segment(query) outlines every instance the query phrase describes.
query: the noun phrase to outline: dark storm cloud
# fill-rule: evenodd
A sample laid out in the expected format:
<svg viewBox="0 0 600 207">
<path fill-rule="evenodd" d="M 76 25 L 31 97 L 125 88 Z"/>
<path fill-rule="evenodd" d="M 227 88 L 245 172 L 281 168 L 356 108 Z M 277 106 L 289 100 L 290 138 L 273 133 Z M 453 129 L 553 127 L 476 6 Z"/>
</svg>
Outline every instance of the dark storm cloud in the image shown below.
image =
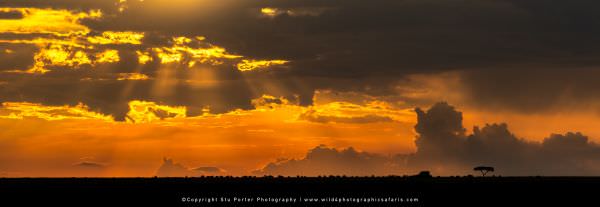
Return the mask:
<svg viewBox="0 0 600 207">
<path fill-rule="evenodd" d="M 297 62 L 296 72 L 303 74 L 346 76 L 353 77 L 359 75 L 401 73 L 408 71 L 419 71 L 437 68 L 459 68 L 545 60 L 553 62 L 553 57 L 570 58 L 597 54 L 598 45 L 588 43 L 598 41 L 598 14 L 592 10 L 600 3 L 584 0 L 566 1 L 466 0 L 411 0 L 395 1 L 379 0 L 367 2 L 354 0 L 348 1 L 327 0 L 323 1 L 307 1 L 287 0 L 271 2 L 249 0 L 239 1 L 230 0 L 221 3 L 179 0 L 168 4 L 161 0 L 149 0 L 141 2 L 132 0 L 127 3 L 128 7 L 123 13 L 108 16 L 100 20 L 89 20 L 88 25 L 98 30 L 128 30 L 151 31 L 167 34 L 205 35 L 235 52 L 258 58 L 283 57 Z M 299 8 L 335 8 L 318 16 L 296 17 L 284 14 L 273 18 L 259 18 L 261 6 L 286 9 Z M 92 8 L 116 7 L 116 1 L 64 1 L 48 3 L 44 1 L 11 1 L 8 5 L 24 5 L 44 7 L 50 5 L 78 8 L 86 6 Z"/>
<path fill-rule="evenodd" d="M 68 76 L 56 77 L 18 77 L 19 83 L 3 86 L 0 100 L 38 101 L 48 104 L 70 104 L 81 101 L 103 112 L 112 114 L 121 120 L 127 110 L 126 102 L 131 99 L 151 100 L 171 105 L 184 105 L 192 108 L 192 113 L 199 113 L 200 106 L 209 105 L 217 112 L 240 108 L 251 108 L 250 99 L 266 93 L 289 97 L 298 94 L 303 105 L 311 104 L 314 89 L 331 89 L 341 91 L 358 91 L 373 95 L 389 95 L 394 92 L 393 85 L 408 74 L 440 72 L 459 69 L 465 72 L 466 97 L 476 106 L 506 108 L 522 111 L 533 111 L 567 103 L 573 104 L 595 100 L 598 88 L 591 79 L 595 72 L 571 74 L 572 68 L 597 67 L 600 50 L 600 16 L 593 8 L 600 6 L 600 2 L 584 0 L 562 1 L 520 0 L 376 0 L 367 2 L 356 0 L 283 0 L 279 1 L 233 0 L 221 1 L 163 0 L 129 1 L 120 5 L 115 1 L 96 0 L 92 1 L 67 0 L 53 1 L 31 0 L 17 1 L 0 1 L 1 7 L 31 7 L 64 9 L 84 11 L 99 9 L 105 14 L 103 18 L 81 20 L 95 35 L 107 30 L 146 32 L 142 46 L 109 46 L 118 48 L 122 58 L 121 63 L 94 68 L 95 73 L 106 72 L 105 77 L 122 72 L 141 72 L 155 79 L 143 82 L 95 81 L 81 82 L 81 78 L 97 79 L 103 75 L 88 73 L 85 77 L 72 73 L 50 72 Z M 137 65 L 134 51 L 150 47 L 168 45 L 171 36 L 206 36 L 209 42 L 225 48 L 231 53 L 257 59 L 283 59 L 291 61 L 286 67 L 242 74 L 229 63 L 214 71 L 221 85 L 214 87 L 198 87 L 187 84 L 178 84 L 165 94 L 154 94 L 151 88 L 155 88 L 160 67 L 156 62 L 145 66 Z M 13 48 L 14 54 L 5 54 L 0 51 L 1 70 L 27 69 L 34 51 Z M 263 6 L 288 11 L 319 11 L 311 15 L 295 15 L 285 12 L 273 17 L 261 16 L 260 10 Z M 571 102 L 556 94 L 572 89 Z M 188 72 L 173 72 L 178 77 L 185 77 Z M 5 80 L 12 75 L 1 74 Z"/>
<path fill-rule="evenodd" d="M 462 81 L 467 99 L 466 103 L 472 106 L 499 111 L 507 109 L 516 111 L 520 113 L 539 113 L 555 111 L 564 112 L 586 110 L 591 107 L 593 111 L 600 102 L 600 82 L 595 78 L 600 76 L 600 72 L 599 68 L 572 68 L 568 69 L 546 68 L 541 69 L 539 66 L 532 66 L 530 70 L 514 69 L 482 70 L 478 71 L 467 71 L 462 74 Z"/>
<path fill-rule="evenodd" d="M 496 124 L 487 124 L 480 128 L 475 126 L 472 134 L 468 134 L 462 124 L 462 113 L 458 111 L 452 106 L 442 102 L 436 104 L 426 111 L 416 108 L 418 122 L 414 129 L 418 134 L 415 144 L 418 150 L 414 153 L 389 157 L 363 152 L 356 152 L 352 147 L 341 151 L 323 146 L 316 147 L 308 152 L 305 158 L 301 159 L 282 160 L 270 163 L 254 173 L 260 174 L 283 175 L 365 175 L 375 174 L 380 175 L 394 174 L 398 175 L 415 173 L 421 170 L 428 170 L 438 175 L 464 175 L 473 173 L 471 169 L 476 166 L 492 166 L 496 169 L 494 173 L 501 175 L 551 175 L 572 176 L 597 175 L 600 171 L 600 146 L 590 141 L 588 137 L 578 132 L 569 132 L 565 134 L 552 134 L 541 142 L 533 142 L 517 137 L 508 129 L 508 125 L 504 123 Z"/>
<path fill-rule="evenodd" d="M 526 63 L 544 61 L 556 62 L 558 58 L 568 62 L 585 55 L 590 60 L 598 51 L 598 46 L 589 42 L 598 42 L 598 15 L 591 9 L 600 4 L 592 1 L 514 1 L 486 0 L 482 1 L 444 0 L 412 0 L 396 1 L 378 0 L 367 3 L 363 1 L 300 1 L 288 0 L 272 2 L 256 1 L 229 1 L 221 4 L 201 2 L 196 4 L 187 2 L 190 6 L 177 12 L 159 7 L 165 3 L 158 0 L 149 0 L 144 2 L 132 1 L 129 9 L 121 14 L 90 23 L 90 27 L 102 30 L 144 30 L 183 35 L 203 35 L 237 53 L 260 58 L 282 58 L 294 60 L 293 74 L 342 77 L 362 77 L 366 75 L 399 74 L 445 69 L 482 67 L 510 63 Z M 285 14 L 270 18 L 260 18 L 260 7 L 271 7 L 284 9 L 301 8 L 334 8 L 316 16 L 297 17 Z M 137 21 L 144 18 L 150 21 Z"/>
<path fill-rule="evenodd" d="M 176 106 L 188 106 L 188 115 L 197 115 L 201 113 L 203 106 L 210 106 L 212 113 L 222 113 L 236 108 L 251 109 L 250 99 L 257 98 L 249 91 L 247 83 L 243 80 L 223 81 L 217 85 L 208 87 L 197 87 L 186 83 L 184 79 L 174 79 L 173 85 L 162 86 L 151 80 L 129 81 L 120 81 L 111 73 L 99 76 L 96 69 L 83 69 L 75 70 L 65 69 L 39 76 L 16 74 L 3 74 L 9 84 L 0 85 L 0 98 L 1 102 L 10 101 L 23 101 L 53 105 L 74 105 L 81 102 L 93 109 L 106 114 L 112 114 L 116 120 L 125 120 L 125 114 L 129 111 L 128 102 L 132 100 L 139 100 L 152 101 L 158 104 Z M 158 86 L 168 88 L 169 93 L 165 95 L 154 92 Z"/>
<path fill-rule="evenodd" d="M 456 173 L 465 173 L 468 168 L 479 165 L 490 165 L 496 167 L 498 173 L 504 175 L 590 175 L 597 174 L 600 170 L 597 166 L 600 162 L 600 146 L 589 141 L 588 137 L 579 133 L 553 134 L 541 142 L 529 142 L 517 137 L 509 131 L 507 124 L 487 124 L 483 128 L 475 127 L 472 134 L 466 135 L 462 123 L 462 114 L 446 103 L 438 103 L 425 112 L 417 108 L 418 123 L 414 128 L 419 135 L 416 140 L 417 151 L 409 160 L 409 167 L 428 167 L 440 171 L 445 171 Z"/>
</svg>

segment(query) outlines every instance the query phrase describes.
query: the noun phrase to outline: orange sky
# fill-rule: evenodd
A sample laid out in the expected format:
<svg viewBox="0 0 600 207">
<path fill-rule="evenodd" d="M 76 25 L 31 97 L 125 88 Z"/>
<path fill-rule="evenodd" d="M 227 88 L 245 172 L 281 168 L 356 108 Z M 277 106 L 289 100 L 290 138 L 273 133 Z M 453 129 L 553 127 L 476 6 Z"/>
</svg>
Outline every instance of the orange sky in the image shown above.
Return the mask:
<svg viewBox="0 0 600 207">
<path fill-rule="evenodd" d="M 165 156 L 188 167 L 215 166 L 226 170 L 227 174 L 238 175 L 248 174 L 279 158 L 302 158 L 307 151 L 321 144 L 337 148 L 354 147 L 359 150 L 386 155 L 414 152 L 414 131 L 415 117 L 411 109 L 394 108 L 384 102 L 370 103 L 362 105 L 345 102 L 331 102 L 315 101 L 316 105 L 309 107 L 298 106 L 282 98 L 265 96 L 254 100 L 256 110 L 239 110 L 221 114 L 212 114 L 206 110 L 202 116 L 168 118 L 161 120 L 140 116 L 155 116 L 152 110 L 159 106 L 149 102 L 145 105 L 134 109 L 138 115 L 138 120 L 143 120 L 147 123 L 115 122 L 110 117 L 87 111 L 86 106 L 48 106 L 20 103 L 5 103 L 1 111 L 0 125 L 4 130 L 0 134 L 0 159 L 6 176 L 153 176 Z M 538 140 L 553 132 L 560 132 L 562 127 L 569 129 L 580 127 L 584 130 L 591 130 L 593 126 L 575 122 L 564 123 L 568 116 L 553 117 L 545 116 L 496 115 L 488 113 L 471 113 L 467 111 L 465 115 L 465 127 L 470 129 L 472 125 L 504 120 L 510 123 L 517 123 L 515 127 L 508 126 L 520 137 L 531 137 Z M 332 122 L 321 122 L 305 120 L 301 115 L 311 110 L 317 111 L 311 116 L 330 117 L 345 117 L 344 121 Z M 359 118 L 371 114 L 390 116 L 392 121 L 374 122 L 361 122 Z M 75 165 L 83 162 L 97 163 L 106 167 L 100 169 L 86 169 Z M 571 120 L 583 120 L 575 115 Z"/>
<path fill-rule="evenodd" d="M 427 108 L 437 101 L 446 101 L 463 112 L 465 129 L 492 123 L 506 122 L 513 133 L 526 140 L 541 141 L 552 133 L 579 131 L 589 136 L 592 141 L 600 141 L 599 117 L 591 100 L 590 107 L 575 111 L 557 109 L 532 113 L 476 107 L 466 88 L 463 76 L 467 69 L 456 66 L 440 72 L 407 72 L 400 75 L 393 73 L 398 67 L 374 61 L 396 51 L 378 51 L 379 44 L 370 44 L 340 51 L 329 50 L 323 42 L 334 44 L 335 40 L 347 40 L 340 45 L 345 46 L 361 43 L 353 37 L 339 38 L 334 34 L 314 37 L 319 41 L 308 49 L 310 54 L 269 53 L 260 50 L 244 55 L 253 48 L 236 37 L 213 38 L 192 32 L 145 31 L 134 21 L 131 28 L 102 29 L 102 21 L 112 21 L 131 10 L 138 12 L 144 9 L 128 7 L 146 5 L 148 13 L 162 12 L 168 16 L 174 11 L 195 13 L 198 2 L 207 4 L 201 10 L 215 9 L 202 15 L 215 15 L 230 5 L 202 1 L 178 0 L 174 3 L 156 1 L 114 1 L 112 12 L 100 9 L 71 9 L 47 7 L 0 7 L 0 14 L 16 14 L 17 18 L 0 18 L 0 60 L 4 61 L 0 75 L 0 176 L 153 176 L 165 156 L 189 168 L 209 166 L 221 168 L 231 175 L 246 175 L 280 158 L 301 158 L 311 149 L 322 144 L 339 149 L 353 147 L 358 150 L 388 156 L 415 152 L 415 107 Z M 259 21 L 256 25 L 277 24 L 280 17 L 310 20 L 340 9 L 331 7 L 244 7 L 244 18 Z M 362 58 L 356 66 L 368 72 L 348 70 L 343 65 Z M 308 28 L 296 39 L 280 34 L 279 38 L 295 41 L 308 37 Z M 375 45 L 369 60 L 362 49 Z M 115 109 L 128 104 L 127 114 L 118 114 Z M 369 74 L 370 69 L 382 64 L 382 72 Z M 239 48 L 225 48 L 218 40 L 234 45 Z M 412 62 L 409 58 L 389 61 L 395 63 Z M 339 68 L 340 71 L 318 71 L 324 68 Z M 292 46 L 284 45 L 285 51 L 296 51 Z M 309 105 L 300 101 L 313 98 Z M 194 101 L 212 104 L 198 104 L 185 102 Z M 72 96 L 87 99 L 73 101 Z M 164 5 L 174 10 L 165 12 Z M 317 67 L 312 63 L 321 63 L 324 67 Z M 125 115 L 124 120 L 119 120 L 118 115 Z M 442 58 L 441 63 L 453 62 Z M 408 48 L 415 43 L 402 44 Z M 252 108 L 239 109 L 246 104 Z M 210 34 L 212 28 L 202 31 Z M 312 51 L 315 47 L 324 51 Z"/>
<path fill-rule="evenodd" d="M 303 120 L 298 117 L 309 108 L 286 103 L 273 104 L 256 102 L 256 110 L 239 110 L 223 114 L 211 114 L 207 112 L 203 116 L 170 118 L 162 120 L 144 119 L 148 123 L 131 123 L 103 120 L 104 117 L 86 117 L 82 114 L 71 113 L 67 110 L 78 106 L 66 106 L 53 108 L 49 113 L 60 114 L 64 117 L 51 116 L 42 110 L 48 106 L 36 105 L 38 109 L 28 107 L 18 111 L 17 107 L 3 111 L 4 118 L 0 118 L 0 125 L 8 129 L 0 134 L 3 143 L 7 143 L 3 159 L 4 168 L 13 169 L 10 174 L 17 176 L 84 175 L 91 172 L 80 172 L 73 166 L 77 163 L 86 161 L 107 165 L 106 169 L 91 174 L 105 176 L 152 176 L 165 156 L 191 167 L 202 166 L 215 166 L 225 169 L 228 173 L 236 175 L 246 174 L 278 158 L 300 158 L 310 149 L 321 144 L 338 147 L 357 146 L 360 150 L 388 154 L 413 151 L 413 132 L 414 118 L 409 110 L 392 109 L 382 104 L 378 106 L 356 105 L 344 102 L 335 102 L 311 107 L 314 116 L 330 113 L 332 117 L 346 117 L 349 123 L 338 123 L 332 122 L 322 123 Z M 362 123 L 351 123 L 353 119 L 370 114 L 388 115 L 398 120 L 384 122 Z M 279 99 L 266 96 L 261 99 Z M 141 106 L 140 111 L 147 110 Z M 147 113 L 148 117 L 154 113 Z"/>
</svg>

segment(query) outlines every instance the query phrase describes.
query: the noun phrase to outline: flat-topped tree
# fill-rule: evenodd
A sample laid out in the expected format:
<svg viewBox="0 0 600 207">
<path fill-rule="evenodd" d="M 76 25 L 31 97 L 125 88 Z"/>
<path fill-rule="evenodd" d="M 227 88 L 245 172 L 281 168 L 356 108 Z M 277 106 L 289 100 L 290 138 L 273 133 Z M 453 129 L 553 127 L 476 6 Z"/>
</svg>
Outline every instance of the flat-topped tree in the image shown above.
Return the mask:
<svg viewBox="0 0 600 207">
<path fill-rule="evenodd" d="M 479 166 L 472 169 L 475 171 L 479 171 L 483 174 L 481 175 L 484 176 L 489 172 L 493 172 L 494 170 L 494 168 L 493 167 L 483 166 Z"/>
</svg>

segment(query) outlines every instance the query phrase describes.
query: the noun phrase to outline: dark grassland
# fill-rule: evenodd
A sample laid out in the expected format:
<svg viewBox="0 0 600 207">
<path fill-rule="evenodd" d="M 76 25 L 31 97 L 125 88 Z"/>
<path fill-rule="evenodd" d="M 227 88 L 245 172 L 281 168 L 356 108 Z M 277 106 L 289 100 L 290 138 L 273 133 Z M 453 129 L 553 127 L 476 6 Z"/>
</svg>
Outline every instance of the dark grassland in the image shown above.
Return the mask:
<svg viewBox="0 0 600 207">
<path fill-rule="evenodd" d="M 490 205 L 515 206 L 550 204 L 554 206 L 600 206 L 600 177 L 475 177 L 471 176 L 457 177 L 401 176 L 375 177 L 352 177 L 330 176 L 328 177 L 201 177 L 179 178 L 0 178 L 0 205 L 15 202 L 21 205 L 34 204 L 52 205 L 56 204 L 85 206 L 102 204 L 114 206 L 130 205 L 141 206 L 215 206 L 219 205 L 240 206 L 458 206 L 486 206 Z M 386 197 L 417 198 L 418 201 L 392 204 L 380 203 L 320 203 L 316 204 L 298 203 L 210 203 L 182 202 L 182 198 L 199 198 L 201 197 L 255 197 L 291 197 L 300 199 L 304 198 L 343 197 L 351 198 L 364 197 Z"/>
</svg>

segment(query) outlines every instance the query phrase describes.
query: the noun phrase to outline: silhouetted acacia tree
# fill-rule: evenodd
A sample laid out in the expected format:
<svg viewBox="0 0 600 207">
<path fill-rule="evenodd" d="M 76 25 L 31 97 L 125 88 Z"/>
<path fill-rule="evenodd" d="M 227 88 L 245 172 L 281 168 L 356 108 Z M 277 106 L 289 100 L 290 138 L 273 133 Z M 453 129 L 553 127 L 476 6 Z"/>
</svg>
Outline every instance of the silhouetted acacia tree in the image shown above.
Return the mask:
<svg viewBox="0 0 600 207">
<path fill-rule="evenodd" d="M 494 170 L 494 168 L 492 167 L 483 166 L 479 166 L 472 169 L 475 171 L 479 171 L 483 174 L 481 175 L 484 176 L 489 172 L 493 172 Z"/>
</svg>

